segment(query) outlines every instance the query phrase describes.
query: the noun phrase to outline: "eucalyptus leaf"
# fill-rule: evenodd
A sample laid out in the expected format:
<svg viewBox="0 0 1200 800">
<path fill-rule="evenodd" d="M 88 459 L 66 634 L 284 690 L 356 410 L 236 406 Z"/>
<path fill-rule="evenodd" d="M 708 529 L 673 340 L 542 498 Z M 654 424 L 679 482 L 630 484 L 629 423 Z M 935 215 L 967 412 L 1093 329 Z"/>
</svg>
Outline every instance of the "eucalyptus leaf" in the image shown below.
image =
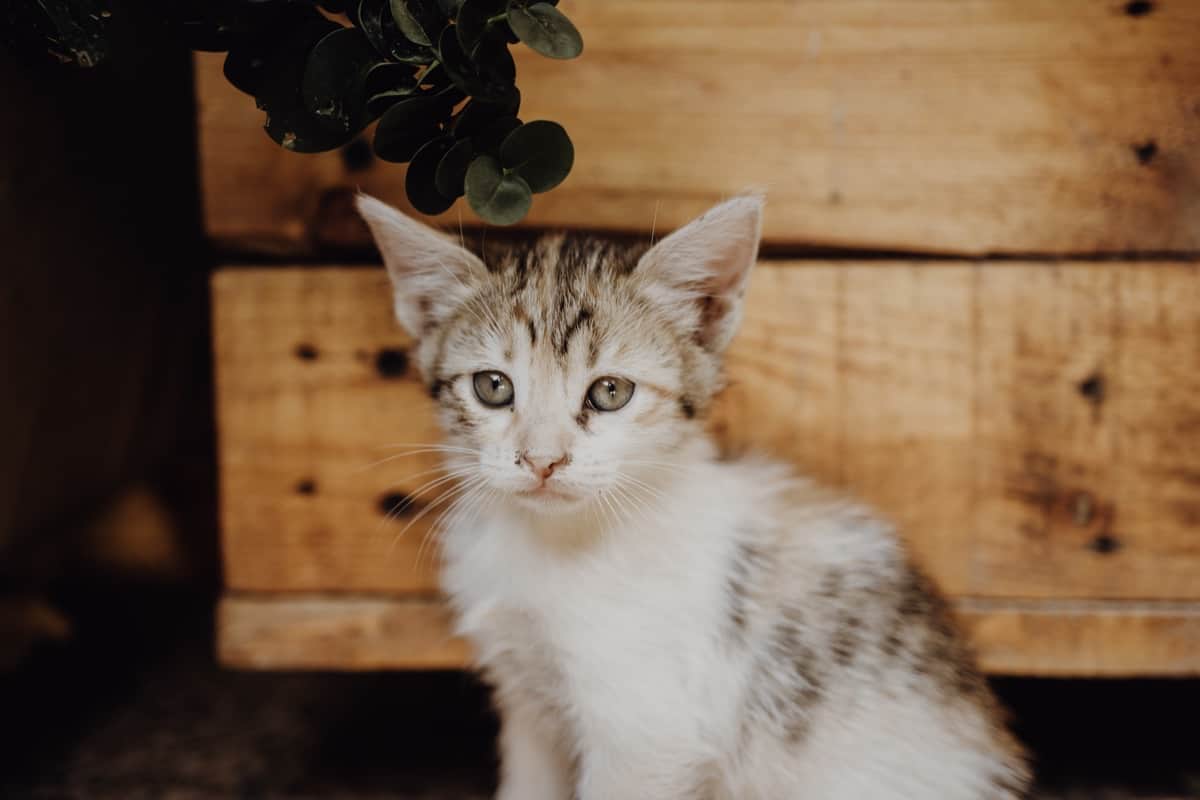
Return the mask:
<svg viewBox="0 0 1200 800">
<path fill-rule="evenodd" d="M 523 122 L 514 116 L 503 116 L 495 119 L 485 124 L 471 137 L 476 150 L 482 152 L 497 152 L 509 134 L 521 126 Z"/>
<path fill-rule="evenodd" d="M 443 157 L 455 145 L 452 137 L 444 136 L 429 141 L 420 148 L 413 157 L 407 171 L 405 183 L 407 195 L 414 208 L 424 214 L 431 215 L 439 214 L 450 208 L 458 195 L 445 196 L 439 190 L 435 176 Z"/>
<path fill-rule="evenodd" d="M 368 112 L 374 119 L 383 115 L 394 105 L 404 99 L 413 96 L 413 91 L 406 89 L 394 89 L 380 92 L 370 95 L 367 100 L 366 105 Z"/>
<path fill-rule="evenodd" d="M 356 15 L 356 23 L 363 31 L 379 53 L 393 60 L 411 64 L 428 64 L 434 57 L 431 49 L 412 42 L 401 33 L 393 17 L 388 0 L 360 0 Z"/>
<path fill-rule="evenodd" d="M 323 37 L 314 47 L 308 57 L 301 85 L 305 105 L 312 113 L 337 123 L 348 131 L 357 132 L 369 122 L 366 81 L 370 68 L 379 63 L 380 57 L 363 32 L 355 28 L 339 28 Z"/>
<path fill-rule="evenodd" d="M 456 19 L 455 30 L 464 52 L 471 53 L 488 28 L 489 20 L 505 11 L 505 0 L 464 0 L 459 9 Z"/>
<path fill-rule="evenodd" d="M 521 97 L 518 89 L 506 103 L 496 103 L 474 98 L 463 107 L 454 118 L 452 131 L 457 138 L 472 137 L 476 135 L 486 126 L 498 119 L 505 117 L 515 118 L 520 108 Z M 512 129 L 505 130 L 505 136 Z"/>
<path fill-rule="evenodd" d="M 455 198 L 463 195 L 464 189 L 465 176 L 474 154 L 474 149 L 469 139 L 463 139 L 456 142 L 443 156 L 437 166 L 435 174 L 435 181 L 438 192 L 444 196 Z"/>
<path fill-rule="evenodd" d="M 257 105 L 267 113 L 265 129 L 269 136 L 286 149 L 298 152 L 320 152 L 338 147 L 351 139 L 355 132 L 334 120 L 316 115 L 307 108 L 302 95 L 301 85 L 309 53 L 325 35 L 341 27 L 314 12 L 303 24 L 291 30 L 269 55 L 262 69 L 262 76 L 256 97 Z"/>
<path fill-rule="evenodd" d="M 545 192 L 560 184 L 568 175 L 573 165 L 574 157 L 573 144 L 562 126 L 552 121 L 536 120 L 525 124 L 511 132 L 504 140 L 499 150 L 500 162 L 505 169 L 522 177 L 534 193 Z"/>
<path fill-rule="evenodd" d="M 255 95 L 259 92 L 263 76 L 263 69 L 266 64 L 266 55 L 261 48 L 254 46 L 251 42 L 240 46 L 235 45 L 229 49 L 223 64 L 223 73 L 227 80 L 238 89 L 250 95 Z"/>
<path fill-rule="evenodd" d="M 371 67 L 366 76 L 365 85 L 368 96 L 367 105 L 368 113 L 373 117 L 378 117 L 399 100 L 414 95 L 419 88 L 413 65 L 390 62 L 382 62 Z"/>
<path fill-rule="evenodd" d="M 368 95 L 372 95 L 387 91 L 404 90 L 414 92 L 418 90 L 417 69 L 412 65 L 403 63 L 385 62 L 378 62 L 371 66 L 367 72 L 365 80 L 365 87 Z"/>
<path fill-rule="evenodd" d="M 440 95 L 418 95 L 402 100 L 389 108 L 380 119 L 376 129 L 373 145 L 376 153 L 383 160 L 401 163 L 408 162 L 425 143 L 441 135 L 441 125 L 449 119 L 453 104 Z"/>
<path fill-rule="evenodd" d="M 583 52 L 583 42 L 580 33 L 566 16 L 547 1 L 526 6 L 516 3 L 510 3 L 507 15 L 510 28 L 518 38 L 532 49 L 545 56 L 558 59 L 569 59 L 577 57 Z"/>
<path fill-rule="evenodd" d="M 410 41 L 418 45 L 429 46 L 436 42 L 446 24 L 446 20 L 435 0 L 389 0 L 392 17 L 402 33 Z"/>
<path fill-rule="evenodd" d="M 485 154 L 475 158 L 467 170 L 465 178 L 465 194 L 472 209 L 484 220 L 497 225 L 510 225 L 516 223 L 526 215 L 532 204 L 532 192 L 525 180 L 514 174 L 506 174 L 496 159 Z"/>
<path fill-rule="evenodd" d="M 87 68 L 97 66 L 108 57 L 109 42 L 106 34 L 110 16 L 108 4 L 95 0 L 39 0 L 35 3 L 29 3 L 40 9 L 42 15 L 41 24 L 50 26 L 46 29 L 46 41 L 50 51 L 65 62 L 74 62 L 77 66 Z M 6 8 L 4 16 L 10 12 Z"/>
<path fill-rule="evenodd" d="M 446 27 L 439 40 L 438 52 L 441 65 L 452 80 L 466 94 L 486 100 L 503 103 L 510 102 L 515 95 L 515 65 L 506 45 L 494 39 L 485 38 L 478 43 L 472 58 L 466 55 L 453 27 Z"/>
</svg>

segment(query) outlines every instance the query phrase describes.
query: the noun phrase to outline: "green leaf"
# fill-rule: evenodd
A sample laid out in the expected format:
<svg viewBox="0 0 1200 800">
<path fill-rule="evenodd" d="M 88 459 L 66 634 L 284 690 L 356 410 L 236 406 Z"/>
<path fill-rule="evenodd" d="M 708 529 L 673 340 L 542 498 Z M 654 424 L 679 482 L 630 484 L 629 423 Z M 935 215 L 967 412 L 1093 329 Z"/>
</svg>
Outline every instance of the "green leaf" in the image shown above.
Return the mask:
<svg viewBox="0 0 1200 800">
<path fill-rule="evenodd" d="M 450 208 L 458 195 L 454 194 L 448 197 L 439 191 L 435 175 L 443 158 L 454 145 L 452 137 L 444 136 L 429 141 L 419 149 L 413 157 L 407 171 L 405 184 L 407 195 L 414 208 L 424 214 L 431 215 L 439 214 Z"/>
<path fill-rule="evenodd" d="M 336 120 L 314 114 L 306 106 L 301 90 L 301 86 L 309 54 L 317 43 L 332 30 L 340 29 L 338 25 L 313 12 L 313 16 L 302 24 L 288 30 L 288 35 L 273 49 L 262 68 L 262 76 L 256 98 L 257 105 L 267 113 L 265 128 L 269 136 L 286 149 L 298 152 L 321 152 L 340 146 L 351 139 L 355 133 Z"/>
<path fill-rule="evenodd" d="M 263 70 L 266 63 L 266 56 L 260 49 L 250 46 L 233 47 L 228 52 L 224 61 L 223 68 L 224 76 L 236 88 L 250 95 L 257 95 L 262 82 Z"/>
<path fill-rule="evenodd" d="M 497 225 L 510 225 L 516 223 L 526 215 L 532 204 L 532 193 L 527 183 L 519 176 L 505 173 L 496 159 L 486 154 L 474 158 L 465 176 L 465 194 L 472 209 L 484 220 Z"/>
<path fill-rule="evenodd" d="M 412 65 L 392 62 L 380 62 L 371 66 L 366 74 L 365 85 L 368 94 L 372 95 L 387 91 L 405 90 L 416 92 L 418 88 L 417 71 Z"/>
<path fill-rule="evenodd" d="M 439 95 L 418 95 L 399 101 L 385 112 L 377 125 L 373 144 L 376 154 L 383 160 L 401 163 L 409 162 L 424 143 L 441 135 L 441 125 L 448 120 L 454 103 L 446 101 L 450 98 Z"/>
<path fill-rule="evenodd" d="M 464 0 L 459 8 L 456 20 L 455 30 L 463 50 L 468 53 L 472 52 L 487 30 L 490 19 L 505 11 L 505 0 Z"/>
<path fill-rule="evenodd" d="M 522 123 L 519 119 L 513 116 L 503 116 L 495 119 L 485 124 L 471 137 L 476 151 L 496 153 L 509 134 L 520 127 Z"/>
<path fill-rule="evenodd" d="M 437 41 L 446 23 L 434 0 L 389 0 L 392 16 L 399 29 L 408 40 L 419 45 L 430 46 Z"/>
<path fill-rule="evenodd" d="M 454 118 L 452 131 L 457 138 L 473 137 L 495 120 L 504 117 L 515 117 L 519 110 L 521 97 L 518 89 L 507 103 L 495 103 L 475 98 L 469 101 Z M 505 130 L 505 136 L 512 129 Z"/>
<path fill-rule="evenodd" d="M 389 62 L 374 64 L 367 72 L 365 83 L 368 98 L 366 103 L 368 112 L 372 118 L 380 116 L 395 103 L 418 92 L 419 88 L 414 67 L 412 65 Z"/>
<path fill-rule="evenodd" d="M 550 3 L 542 2 L 527 6 L 510 2 L 507 14 L 509 25 L 518 38 L 532 49 L 545 56 L 558 59 L 570 59 L 579 56 L 583 49 L 583 41 L 579 32 L 567 17 Z"/>
<path fill-rule="evenodd" d="M 393 60 L 411 64 L 428 64 L 434 59 L 432 49 L 411 42 L 401 33 L 394 20 L 387 0 L 361 0 L 357 8 L 356 22 L 379 53 Z"/>
<path fill-rule="evenodd" d="M 339 28 L 324 36 L 314 47 L 308 57 L 301 85 L 304 102 L 308 110 L 318 116 L 337 123 L 346 131 L 358 132 L 372 119 L 368 113 L 366 80 L 370 68 L 379 62 L 380 57 L 362 31 L 355 28 Z"/>
<path fill-rule="evenodd" d="M 469 95 L 496 102 L 510 102 L 515 93 L 515 65 L 506 44 L 487 37 L 478 43 L 472 58 L 466 55 L 453 27 L 446 27 L 439 40 L 438 52 L 441 65 L 454 83 Z"/>
<path fill-rule="evenodd" d="M 511 132 L 504 140 L 500 148 L 500 163 L 507 170 L 523 178 L 534 193 L 545 192 L 560 184 L 568 175 L 573 165 L 574 157 L 574 146 L 562 126 L 551 121 L 537 120 L 525 124 Z"/>
<path fill-rule="evenodd" d="M 444 155 L 438 165 L 435 174 L 435 181 L 438 192 L 444 196 L 456 198 L 464 193 L 465 175 L 474 154 L 474 149 L 469 139 L 462 139 L 455 143 Z"/>
</svg>

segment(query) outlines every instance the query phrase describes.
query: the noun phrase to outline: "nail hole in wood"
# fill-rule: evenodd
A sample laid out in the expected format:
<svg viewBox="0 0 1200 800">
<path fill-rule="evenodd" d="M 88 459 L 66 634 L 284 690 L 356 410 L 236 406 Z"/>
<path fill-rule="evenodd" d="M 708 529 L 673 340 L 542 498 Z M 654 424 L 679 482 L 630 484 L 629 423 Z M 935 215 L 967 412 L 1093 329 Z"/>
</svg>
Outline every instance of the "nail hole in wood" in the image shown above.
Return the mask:
<svg viewBox="0 0 1200 800">
<path fill-rule="evenodd" d="M 1158 146 L 1155 140 L 1151 139 L 1139 144 L 1132 145 L 1132 149 L 1138 162 L 1143 166 L 1147 165 L 1154 159 L 1158 152 Z"/>
<path fill-rule="evenodd" d="M 404 350 L 396 348 L 386 348 L 379 351 L 376 357 L 375 365 L 380 376 L 390 379 L 402 377 L 408 369 L 408 357 Z"/>
<path fill-rule="evenodd" d="M 303 495 L 314 495 L 317 490 L 316 482 L 311 479 L 302 479 L 297 483 L 295 488 L 297 493 Z"/>
<path fill-rule="evenodd" d="M 381 497 L 378 504 L 380 512 L 386 516 L 397 517 L 402 516 L 410 512 L 416 504 L 415 500 L 405 493 L 396 491 L 397 492 L 388 492 Z"/>
<path fill-rule="evenodd" d="M 1080 394 L 1091 403 L 1098 405 L 1104 402 L 1106 391 L 1106 386 L 1104 376 L 1098 373 L 1093 373 L 1080 382 L 1077 387 Z"/>
<path fill-rule="evenodd" d="M 1101 534 L 1094 538 L 1090 544 L 1090 548 L 1095 552 L 1102 555 L 1110 554 L 1116 551 L 1120 548 L 1120 542 L 1115 538 L 1108 534 Z"/>
<path fill-rule="evenodd" d="M 318 359 L 319 353 L 316 347 L 307 343 L 301 343 L 295 347 L 295 355 L 300 359 L 306 361 L 312 361 Z"/>
<path fill-rule="evenodd" d="M 1132 0 L 1125 5 L 1125 12 L 1128 16 L 1135 17 L 1141 17 L 1149 14 L 1154 10 L 1155 6 L 1153 0 Z"/>
</svg>

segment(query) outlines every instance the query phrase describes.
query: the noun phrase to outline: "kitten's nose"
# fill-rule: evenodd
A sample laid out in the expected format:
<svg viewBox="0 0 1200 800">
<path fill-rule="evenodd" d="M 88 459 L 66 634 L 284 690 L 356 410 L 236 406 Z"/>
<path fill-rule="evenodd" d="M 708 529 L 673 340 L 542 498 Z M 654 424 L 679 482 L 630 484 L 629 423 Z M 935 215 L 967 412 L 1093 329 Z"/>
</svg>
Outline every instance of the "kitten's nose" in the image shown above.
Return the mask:
<svg viewBox="0 0 1200 800">
<path fill-rule="evenodd" d="M 568 457 L 564 454 L 557 456 L 546 456 L 525 452 L 520 459 L 537 476 L 542 480 L 549 478 L 555 470 L 566 462 Z"/>
</svg>

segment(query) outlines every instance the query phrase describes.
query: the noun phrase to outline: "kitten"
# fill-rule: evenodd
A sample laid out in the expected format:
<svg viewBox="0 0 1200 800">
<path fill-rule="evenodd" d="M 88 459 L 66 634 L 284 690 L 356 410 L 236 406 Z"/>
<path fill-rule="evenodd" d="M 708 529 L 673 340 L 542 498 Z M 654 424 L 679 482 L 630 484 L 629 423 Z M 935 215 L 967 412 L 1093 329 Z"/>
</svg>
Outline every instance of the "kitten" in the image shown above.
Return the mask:
<svg viewBox="0 0 1200 800">
<path fill-rule="evenodd" d="M 758 251 L 762 198 L 749 195 L 727 201 L 650 248 L 558 234 L 483 260 L 377 200 L 362 195 L 358 201 L 391 275 L 398 321 L 418 339 L 418 360 L 447 436 L 447 469 L 463 478 L 459 502 L 442 531 L 443 584 L 502 714 L 500 800 L 815 800 L 850 798 L 1009 800 L 1024 796 L 1029 779 L 1023 753 L 1002 723 L 1000 710 L 952 627 L 945 605 L 907 561 L 890 527 L 864 509 L 762 460 L 721 461 L 701 422 L 719 387 L 721 355 L 739 324 L 746 285 Z"/>
</svg>

